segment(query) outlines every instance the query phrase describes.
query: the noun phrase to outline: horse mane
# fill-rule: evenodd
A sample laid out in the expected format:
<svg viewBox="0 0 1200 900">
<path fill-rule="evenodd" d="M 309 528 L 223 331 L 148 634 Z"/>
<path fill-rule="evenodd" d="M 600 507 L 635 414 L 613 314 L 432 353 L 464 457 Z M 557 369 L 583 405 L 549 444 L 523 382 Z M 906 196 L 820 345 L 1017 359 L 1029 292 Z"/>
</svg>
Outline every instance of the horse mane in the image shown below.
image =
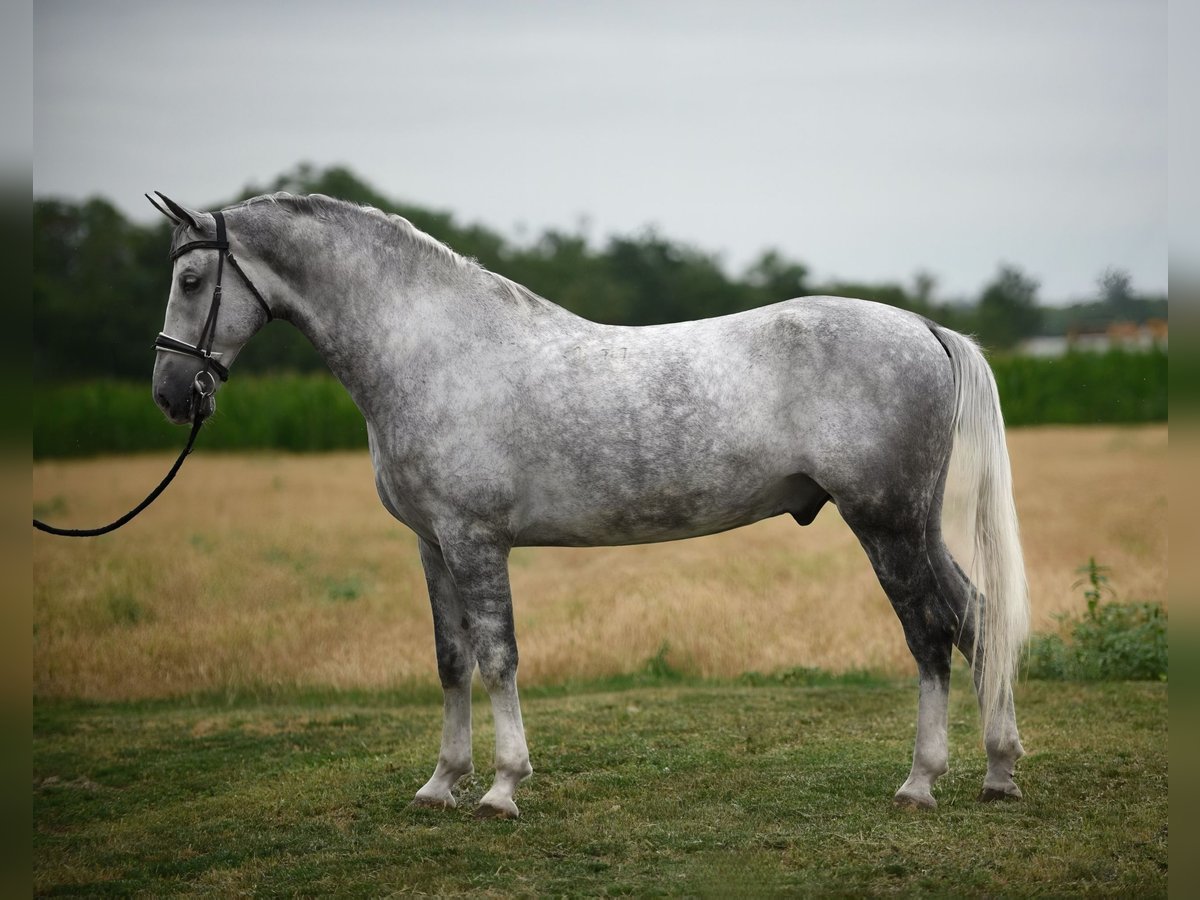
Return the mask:
<svg viewBox="0 0 1200 900">
<path fill-rule="evenodd" d="M 423 257 L 440 262 L 467 274 L 479 274 L 493 280 L 515 300 L 536 305 L 549 302 L 524 286 L 485 268 L 474 259 L 459 253 L 446 244 L 418 228 L 403 216 L 386 212 L 368 204 L 359 204 L 321 194 L 297 195 L 281 191 L 251 198 L 231 208 L 247 208 L 260 204 L 268 203 L 280 207 L 290 214 L 310 216 L 328 221 L 359 222 L 364 216 L 390 228 L 407 248 Z"/>
</svg>

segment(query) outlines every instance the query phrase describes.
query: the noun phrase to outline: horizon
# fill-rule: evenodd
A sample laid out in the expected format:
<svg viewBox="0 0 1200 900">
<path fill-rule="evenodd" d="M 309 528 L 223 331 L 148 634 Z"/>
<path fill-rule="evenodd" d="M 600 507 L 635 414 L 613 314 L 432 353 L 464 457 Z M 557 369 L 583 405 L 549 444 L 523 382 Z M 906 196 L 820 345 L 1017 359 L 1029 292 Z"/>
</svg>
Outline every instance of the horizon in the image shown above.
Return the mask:
<svg viewBox="0 0 1200 900">
<path fill-rule="evenodd" d="M 638 240 L 650 234 L 678 246 L 684 246 L 711 256 L 728 276 L 735 280 L 744 280 L 753 261 L 736 268 L 730 266 L 727 259 L 709 248 L 677 239 L 673 236 L 648 226 L 621 234 L 609 234 L 600 239 L 595 236 L 567 230 L 571 235 L 585 237 L 589 252 L 601 253 L 607 241 L 620 238 Z M 466 220 L 451 210 L 408 204 L 427 212 L 450 215 L 457 228 L 480 227 L 491 231 L 513 248 L 527 248 L 548 234 L 553 228 L 520 238 L 483 222 Z M 33 198 L 35 202 L 63 202 L 77 204 L 98 200 L 110 205 L 129 221 L 139 227 L 151 227 L 162 219 L 161 213 L 152 210 L 149 217 L 131 217 L 113 199 L 97 193 L 78 199 L 50 195 Z M 919 266 L 910 279 L 869 281 L 851 276 L 844 278 L 812 278 L 814 288 L 836 287 L 839 281 L 877 287 L 896 285 L 907 291 L 915 289 L 915 281 L 922 275 L 930 275 L 936 280 L 937 274 Z M 265 190 L 244 200 L 219 201 L 211 206 L 192 207 L 202 211 L 234 208 L 246 202 L 279 193 L 295 197 L 321 196 L 369 209 L 377 208 L 340 197 L 318 193 L 296 193 L 286 190 L 277 191 Z M 1039 296 L 1037 300 L 1039 306 L 1047 308 L 1063 308 L 1101 301 L 1098 275 L 1097 282 L 1091 293 L 1055 300 Z M 976 295 L 949 295 L 935 291 L 929 298 L 931 302 L 945 306 L 966 308 L 976 304 L 985 284 Z M 1134 284 L 1135 297 L 1150 300 L 1170 298 L 1168 290 L 1154 292 L 1140 289 Z M 400 214 L 378 209 L 388 215 L 396 215 L 417 231 L 442 242 Z M 373 191 L 377 189 L 347 167 L 334 164 L 328 170 L 342 168 Z M 818 271 L 808 260 L 788 257 L 787 261 L 801 264 L 812 273 Z M 299 163 L 283 175 L 299 172 L 307 164 Z M 390 205 L 405 205 L 396 198 L 384 197 Z M 1009 261 L 998 260 L 993 276 Z M 445 245 L 460 255 L 465 255 L 451 244 Z M 313 175 L 326 170 L 312 167 Z M 1117 268 L 1109 267 L 1104 274 Z M 247 189 L 259 186 L 247 185 Z"/>
</svg>

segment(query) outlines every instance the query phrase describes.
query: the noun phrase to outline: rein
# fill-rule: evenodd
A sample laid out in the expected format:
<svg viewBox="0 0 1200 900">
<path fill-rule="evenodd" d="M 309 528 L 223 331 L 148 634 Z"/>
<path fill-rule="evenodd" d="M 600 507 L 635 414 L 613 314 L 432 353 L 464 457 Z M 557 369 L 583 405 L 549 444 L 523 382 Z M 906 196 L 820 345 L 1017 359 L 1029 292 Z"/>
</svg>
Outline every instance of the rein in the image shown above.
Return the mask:
<svg viewBox="0 0 1200 900">
<path fill-rule="evenodd" d="M 192 449 L 204 420 L 203 409 L 205 400 L 215 394 L 218 377 L 222 383 L 228 380 L 230 370 L 218 360 L 222 353 L 212 351 L 222 293 L 222 279 L 226 259 L 264 311 L 268 322 L 274 319 L 271 310 L 260 292 L 241 268 L 230 251 L 223 214 L 215 211 L 216 239 L 194 241 L 182 245 L 169 255 L 172 262 L 188 252 L 200 249 L 215 249 L 219 251 L 216 281 L 208 315 L 197 342 L 193 345 L 160 331 L 154 343 L 156 352 L 170 352 L 197 357 L 204 362 L 204 367 L 194 376 L 193 389 L 196 395 L 195 412 L 191 430 L 185 446 L 165 477 L 143 501 L 123 516 L 104 526 L 88 529 L 66 529 L 53 526 L 34 518 L 33 525 L 36 529 L 53 535 L 71 537 L 94 537 L 109 533 L 128 523 L 156 500 L 174 478 Z"/>
<path fill-rule="evenodd" d="M 186 445 L 165 477 L 141 503 L 118 519 L 101 527 L 86 529 L 68 529 L 56 527 L 34 518 L 32 527 L 49 534 L 68 537 L 96 537 L 116 530 L 129 522 L 155 501 L 176 476 L 185 459 L 192 451 L 194 443 L 203 423 L 202 401 L 215 391 L 215 382 L 207 371 L 202 370 L 197 376 L 193 387 L 197 394 L 196 410 L 191 430 Z M 207 391 L 201 384 L 202 376 L 208 376 L 208 386 Z"/>
</svg>

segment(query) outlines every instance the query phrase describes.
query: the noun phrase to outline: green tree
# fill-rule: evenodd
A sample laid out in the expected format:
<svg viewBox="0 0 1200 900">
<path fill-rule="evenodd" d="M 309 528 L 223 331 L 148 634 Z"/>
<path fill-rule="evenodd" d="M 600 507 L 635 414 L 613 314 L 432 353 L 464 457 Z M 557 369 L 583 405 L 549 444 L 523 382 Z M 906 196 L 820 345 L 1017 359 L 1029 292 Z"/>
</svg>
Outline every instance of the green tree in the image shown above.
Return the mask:
<svg viewBox="0 0 1200 900">
<path fill-rule="evenodd" d="M 631 294 L 630 317 L 626 324 L 655 324 L 715 316 L 738 308 L 738 292 L 720 267 L 716 257 L 691 247 L 668 240 L 651 230 L 638 237 L 613 237 L 603 254 L 610 277 Z"/>
<path fill-rule="evenodd" d="M 1138 320 L 1141 303 L 1133 291 L 1131 275 L 1125 270 L 1109 266 L 1096 281 L 1099 289 L 1100 300 L 1109 308 L 1111 316 L 1119 319 Z"/>
<path fill-rule="evenodd" d="M 804 296 L 810 293 L 807 280 L 809 272 L 807 267 L 801 263 L 788 259 L 775 249 L 767 249 L 746 270 L 744 280 L 753 291 L 753 306 Z"/>
<path fill-rule="evenodd" d="M 976 317 L 977 335 L 986 346 L 997 349 L 1011 349 L 1022 339 L 1036 333 L 1041 319 L 1041 312 L 1037 302 L 1038 282 L 1024 274 L 1018 267 L 1010 264 L 1001 264 L 995 277 L 984 289 L 979 302 Z"/>
</svg>

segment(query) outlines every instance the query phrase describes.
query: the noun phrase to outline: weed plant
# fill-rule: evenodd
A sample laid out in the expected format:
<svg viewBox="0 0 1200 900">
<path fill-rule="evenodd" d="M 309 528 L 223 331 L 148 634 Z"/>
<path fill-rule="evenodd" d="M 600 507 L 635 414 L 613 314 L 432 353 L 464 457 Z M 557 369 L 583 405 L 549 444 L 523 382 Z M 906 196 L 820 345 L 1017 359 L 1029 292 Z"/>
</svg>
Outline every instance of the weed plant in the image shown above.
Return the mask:
<svg viewBox="0 0 1200 900">
<path fill-rule="evenodd" d="M 1056 633 L 1034 635 L 1029 645 L 1024 674 L 1033 679 L 1089 681 L 1116 680 L 1167 680 L 1168 661 L 1167 614 L 1159 603 L 1117 602 L 1109 581 L 1109 568 L 1098 565 L 1094 557 L 1077 571 L 1083 576 L 1074 586 L 1083 588 L 1086 610 L 1082 615 L 1060 617 L 1060 630 Z M 1111 602 L 1102 602 L 1107 596 Z"/>
</svg>

